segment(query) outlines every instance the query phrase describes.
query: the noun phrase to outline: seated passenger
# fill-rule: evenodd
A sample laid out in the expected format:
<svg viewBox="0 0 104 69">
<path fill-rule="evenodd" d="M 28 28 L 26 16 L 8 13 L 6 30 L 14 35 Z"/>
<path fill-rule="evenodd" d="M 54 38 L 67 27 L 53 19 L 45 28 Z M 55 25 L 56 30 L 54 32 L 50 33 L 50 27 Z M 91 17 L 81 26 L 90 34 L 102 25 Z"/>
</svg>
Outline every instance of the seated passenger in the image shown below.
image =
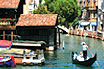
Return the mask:
<svg viewBox="0 0 104 69">
<path fill-rule="evenodd" d="M 77 60 L 77 52 L 75 52 L 74 57 L 75 60 Z"/>
<path fill-rule="evenodd" d="M 83 53 L 81 51 L 77 58 L 77 60 L 82 61 L 84 61 Z"/>
<path fill-rule="evenodd" d="M 81 51 L 80 54 L 77 56 L 83 57 L 83 53 Z"/>
</svg>

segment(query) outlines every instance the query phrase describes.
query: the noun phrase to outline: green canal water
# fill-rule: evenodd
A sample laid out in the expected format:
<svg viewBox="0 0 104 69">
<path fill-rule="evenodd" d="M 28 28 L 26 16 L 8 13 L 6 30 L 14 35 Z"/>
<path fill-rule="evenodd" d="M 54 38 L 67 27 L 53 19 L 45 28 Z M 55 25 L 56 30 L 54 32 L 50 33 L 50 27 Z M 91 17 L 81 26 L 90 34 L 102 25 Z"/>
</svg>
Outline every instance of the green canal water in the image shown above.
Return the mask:
<svg viewBox="0 0 104 69">
<path fill-rule="evenodd" d="M 104 41 L 100 41 L 102 40 L 92 38 L 84 37 L 69 35 L 70 36 L 61 34 L 61 44 L 59 49 L 55 51 L 45 51 L 44 56 L 45 54 L 46 62 L 45 60 L 45 65 L 40 66 L 36 65 L 38 66 L 17 66 L 16 68 L 10 67 L 7 68 L 3 67 L 0 69 L 97 69 L 104 68 L 104 52 L 103 54 L 104 50 Z M 79 54 L 80 51 L 82 51 L 81 42 L 84 41 L 85 41 L 89 47 L 89 48 L 94 55 L 96 51 L 97 55 L 98 58 L 97 61 L 100 66 L 99 68 L 96 64 L 95 62 L 92 66 L 88 67 L 83 66 L 74 64 L 72 64 L 71 57 L 71 52 L 73 51 L 75 52 L 76 50 Z M 65 44 L 65 48 L 63 51 L 62 47 L 62 43 L 63 39 Z M 91 55 L 89 51 L 88 52 L 88 56 L 91 57 Z"/>
</svg>

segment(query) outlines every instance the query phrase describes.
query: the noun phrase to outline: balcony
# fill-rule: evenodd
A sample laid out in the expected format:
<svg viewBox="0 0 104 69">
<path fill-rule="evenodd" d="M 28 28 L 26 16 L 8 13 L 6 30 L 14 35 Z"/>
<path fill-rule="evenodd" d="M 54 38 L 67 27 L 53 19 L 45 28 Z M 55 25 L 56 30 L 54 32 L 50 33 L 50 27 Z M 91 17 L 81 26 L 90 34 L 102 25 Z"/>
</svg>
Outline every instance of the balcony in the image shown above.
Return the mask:
<svg viewBox="0 0 104 69">
<path fill-rule="evenodd" d="M 16 19 L 14 17 L 13 19 L 9 18 L 0 18 L 0 25 L 8 25 L 12 26 L 16 24 Z"/>
<path fill-rule="evenodd" d="M 16 25 L 16 19 L 6 18 L 0 18 L 0 30 L 15 30 L 16 28 L 15 23 Z"/>
<path fill-rule="evenodd" d="M 95 7 L 89 7 L 89 10 L 97 10 L 97 8 Z"/>
</svg>

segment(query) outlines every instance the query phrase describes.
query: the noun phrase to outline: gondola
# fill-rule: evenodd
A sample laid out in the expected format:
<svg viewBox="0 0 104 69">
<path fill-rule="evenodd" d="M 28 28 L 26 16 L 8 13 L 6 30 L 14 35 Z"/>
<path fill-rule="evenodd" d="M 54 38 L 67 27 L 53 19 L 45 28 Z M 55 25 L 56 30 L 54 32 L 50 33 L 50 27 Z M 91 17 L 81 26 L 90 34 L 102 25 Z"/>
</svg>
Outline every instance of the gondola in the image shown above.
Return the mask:
<svg viewBox="0 0 104 69">
<path fill-rule="evenodd" d="M 76 61 L 73 57 L 74 57 L 74 52 L 72 52 L 72 61 L 73 64 L 77 64 L 85 66 L 90 66 L 95 62 L 97 58 L 97 54 L 95 54 L 95 56 L 91 58 L 89 58 L 89 59 L 84 61 L 80 61 L 76 59 Z"/>
</svg>

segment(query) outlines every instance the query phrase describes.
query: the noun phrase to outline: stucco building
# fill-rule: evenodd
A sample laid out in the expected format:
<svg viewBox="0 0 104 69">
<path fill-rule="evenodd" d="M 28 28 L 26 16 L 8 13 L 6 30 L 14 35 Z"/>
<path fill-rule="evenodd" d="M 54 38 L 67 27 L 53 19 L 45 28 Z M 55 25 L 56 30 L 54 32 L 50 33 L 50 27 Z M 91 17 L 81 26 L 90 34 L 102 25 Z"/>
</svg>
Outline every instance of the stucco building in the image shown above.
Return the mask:
<svg viewBox="0 0 104 69">
<path fill-rule="evenodd" d="M 98 30 L 100 31 L 104 31 L 103 28 L 104 30 L 104 0 L 99 0 L 98 5 L 99 3 L 98 8 L 98 20 L 99 26 Z"/>
<path fill-rule="evenodd" d="M 25 0 L 0 0 L 0 39 L 7 40 L 13 40 L 13 34 L 15 34 L 16 28 L 15 24 L 18 22 L 18 18 L 20 17 L 20 14 L 23 14 L 23 5 L 25 4 Z"/>
<path fill-rule="evenodd" d="M 90 24 L 90 28 L 93 28 L 89 30 L 94 30 L 95 31 L 97 30 L 97 26 L 98 26 L 98 21 L 97 21 L 97 13 L 99 12 L 97 10 L 98 9 L 98 0 L 78 0 L 78 5 L 79 5 L 79 7 L 82 10 L 82 17 L 81 17 L 81 20 L 84 20 L 82 22 L 85 23 L 85 22 L 90 22 L 86 24 Z M 84 21 L 86 21 L 84 22 Z M 85 24 L 84 24 L 85 25 Z"/>
<path fill-rule="evenodd" d="M 24 14 L 32 14 L 33 12 L 33 10 L 37 9 L 39 6 L 39 4 L 44 4 L 46 2 L 43 0 L 26 0 L 26 4 L 24 6 Z"/>
</svg>

